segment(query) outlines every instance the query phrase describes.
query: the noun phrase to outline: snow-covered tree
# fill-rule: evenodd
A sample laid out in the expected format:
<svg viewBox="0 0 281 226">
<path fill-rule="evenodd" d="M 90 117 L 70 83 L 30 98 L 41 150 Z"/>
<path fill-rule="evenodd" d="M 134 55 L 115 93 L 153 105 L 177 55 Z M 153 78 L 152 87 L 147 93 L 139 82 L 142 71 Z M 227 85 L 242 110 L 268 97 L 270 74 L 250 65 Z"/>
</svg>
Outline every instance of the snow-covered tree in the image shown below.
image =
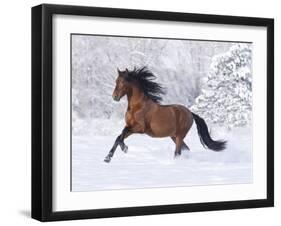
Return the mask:
<svg viewBox="0 0 281 226">
<path fill-rule="evenodd" d="M 207 76 L 203 78 L 204 86 L 202 87 L 201 94 L 196 99 L 195 103 L 191 109 L 200 115 L 209 122 L 216 123 L 223 125 L 229 128 L 237 126 L 243 126 L 251 123 L 252 109 L 252 54 L 251 45 L 239 43 L 232 46 L 228 52 L 217 55 L 214 57 L 211 65 L 211 69 Z"/>
</svg>

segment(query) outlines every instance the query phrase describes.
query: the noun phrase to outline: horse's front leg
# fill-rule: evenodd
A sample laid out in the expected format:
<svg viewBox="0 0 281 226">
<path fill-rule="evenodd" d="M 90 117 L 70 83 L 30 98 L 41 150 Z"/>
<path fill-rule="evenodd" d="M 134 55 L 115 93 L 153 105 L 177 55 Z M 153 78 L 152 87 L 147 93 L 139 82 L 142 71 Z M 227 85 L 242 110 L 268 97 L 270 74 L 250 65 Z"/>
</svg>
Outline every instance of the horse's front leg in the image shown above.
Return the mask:
<svg viewBox="0 0 281 226">
<path fill-rule="evenodd" d="M 132 133 L 128 127 L 125 127 L 122 132 L 119 142 L 120 147 L 123 152 L 126 153 L 127 153 L 128 149 L 128 146 L 124 143 L 124 139 L 131 135 Z"/>
<path fill-rule="evenodd" d="M 118 147 L 119 144 L 121 148 L 124 152 L 126 152 L 128 148 L 124 143 L 124 138 L 128 136 L 129 134 L 129 129 L 126 127 L 125 127 L 122 132 L 116 139 L 113 146 L 106 157 L 105 157 L 104 161 L 108 163 L 109 161 L 110 163 L 111 159 L 113 156 L 115 152 L 117 147 Z"/>
<path fill-rule="evenodd" d="M 124 139 L 122 142 L 121 140 L 119 144 L 121 149 L 124 153 L 126 153 L 128 152 L 128 146 L 124 143 Z"/>
<path fill-rule="evenodd" d="M 124 139 L 125 139 L 131 135 L 131 134 L 136 133 L 144 133 L 144 131 L 143 127 L 139 126 L 136 126 L 132 127 L 125 127 L 120 138 L 119 143 L 120 146 L 122 151 L 126 153 L 127 153 L 128 149 L 128 146 L 124 143 Z"/>
<path fill-rule="evenodd" d="M 116 139 L 113 146 L 106 157 L 105 157 L 104 161 L 108 163 L 109 161 L 110 163 L 111 159 L 113 156 L 118 145 L 120 138 L 121 135 L 119 135 Z"/>
</svg>

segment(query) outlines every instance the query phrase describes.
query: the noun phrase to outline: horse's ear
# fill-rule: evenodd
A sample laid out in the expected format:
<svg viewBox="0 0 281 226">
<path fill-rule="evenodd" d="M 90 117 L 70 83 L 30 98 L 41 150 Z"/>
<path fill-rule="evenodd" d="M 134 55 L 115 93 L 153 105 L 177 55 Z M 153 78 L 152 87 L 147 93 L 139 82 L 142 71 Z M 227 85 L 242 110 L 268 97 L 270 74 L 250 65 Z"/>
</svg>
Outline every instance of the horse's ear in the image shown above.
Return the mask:
<svg viewBox="0 0 281 226">
<path fill-rule="evenodd" d="M 128 78 L 129 74 L 129 70 L 126 68 L 125 70 L 124 77 L 127 78 Z"/>
</svg>

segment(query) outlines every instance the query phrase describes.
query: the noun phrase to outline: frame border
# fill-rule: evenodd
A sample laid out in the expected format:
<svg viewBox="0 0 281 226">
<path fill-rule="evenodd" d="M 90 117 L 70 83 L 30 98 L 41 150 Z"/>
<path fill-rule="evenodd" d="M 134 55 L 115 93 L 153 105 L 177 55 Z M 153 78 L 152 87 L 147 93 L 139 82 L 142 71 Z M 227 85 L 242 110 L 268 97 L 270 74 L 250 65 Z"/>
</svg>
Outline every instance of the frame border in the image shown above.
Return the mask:
<svg viewBox="0 0 281 226">
<path fill-rule="evenodd" d="M 171 12 L 138 10 L 128 9 L 75 6 L 43 4 L 32 8 L 32 50 L 32 133 L 32 184 L 31 217 L 40 221 L 49 221 L 116 217 L 190 212 L 218 210 L 241 209 L 247 208 L 270 207 L 274 206 L 274 19 L 217 15 Z M 107 17 L 116 18 L 144 19 L 168 21 L 173 21 L 235 25 L 262 26 L 267 28 L 267 199 L 262 199 L 219 202 L 212 202 L 189 204 L 177 204 L 153 206 L 129 207 L 88 210 L 58 211 L 54 212 L 52 209 L 52 110 L 52 16 L 56 14 Z"/>
</svg>

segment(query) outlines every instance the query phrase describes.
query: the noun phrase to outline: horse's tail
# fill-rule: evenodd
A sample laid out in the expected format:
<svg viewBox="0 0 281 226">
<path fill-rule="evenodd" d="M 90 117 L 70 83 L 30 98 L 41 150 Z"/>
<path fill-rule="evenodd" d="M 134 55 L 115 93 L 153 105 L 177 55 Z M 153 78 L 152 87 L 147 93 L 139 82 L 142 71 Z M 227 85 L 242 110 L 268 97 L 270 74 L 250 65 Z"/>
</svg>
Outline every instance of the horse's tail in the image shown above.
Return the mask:
<svg viewBox="0 0 281 226">
<path fill-rule="evenodd" d="M 205 148 L 207 147 L 208 148 L 214 151 L 220 151 L 224 150 L 227 142 L 222 140 L 220 140 L 216 141 L 212 139 L 209 133 L 208 128 L 204 120 L 199 116 L 193 113 L 192 114 L 194 119 L 197 126 L 198 133 L 200 140 L 200 141 Z"/>
</svg>

